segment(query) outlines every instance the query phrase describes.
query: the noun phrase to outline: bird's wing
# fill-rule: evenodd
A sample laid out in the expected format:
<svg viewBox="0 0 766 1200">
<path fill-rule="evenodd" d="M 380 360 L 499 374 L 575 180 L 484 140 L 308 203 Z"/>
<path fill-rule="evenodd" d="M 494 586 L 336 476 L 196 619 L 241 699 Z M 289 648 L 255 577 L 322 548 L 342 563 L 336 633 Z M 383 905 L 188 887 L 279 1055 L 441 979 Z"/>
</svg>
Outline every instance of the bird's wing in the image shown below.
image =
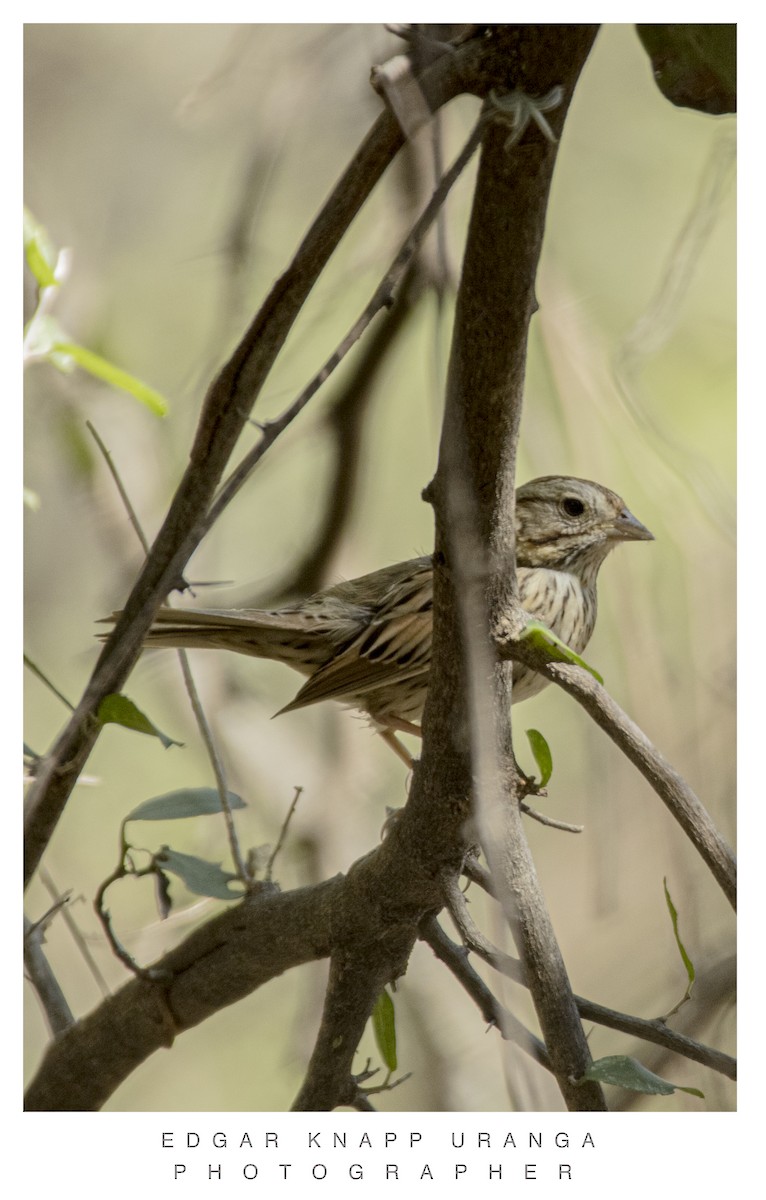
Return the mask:
<svg viewBox="0 0 766 1200">
<path fill-rule="evenodd" d="M 391 588 L 369 626 L 340 653 L 329 660 L 312 675 L 290 704 L 280 711 L 287 712 L 329 698 L 351 700 L 355 697 L 368 696 L 379 688 L 426 673 L 430 664 L 432 620 L 432 578 L 430 562 L 426 562 L 422 568 L 414 571 Z"/>
</svg>

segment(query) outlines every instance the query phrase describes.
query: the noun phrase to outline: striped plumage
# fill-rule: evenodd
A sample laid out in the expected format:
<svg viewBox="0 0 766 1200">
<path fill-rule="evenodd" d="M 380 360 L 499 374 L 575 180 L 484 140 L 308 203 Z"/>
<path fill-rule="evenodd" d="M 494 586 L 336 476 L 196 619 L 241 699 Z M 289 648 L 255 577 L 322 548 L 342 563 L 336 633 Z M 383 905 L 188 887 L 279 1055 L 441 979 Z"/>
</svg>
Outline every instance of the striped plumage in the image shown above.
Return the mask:
<svg viewBox="0 0 766 1200">
<path fill-rule="evenodd" d="M 337 585 L 297 603 L 274 610 L 199 610 L 161 609 L 146 639 L 149 646 L 220 648 L 284 662 L 309 677 L 283 713 L 326 699 L 337 699 L 367 713 L 382 730 L 417 732 L 427 692 L 430 663 L 432 608 L 432 570 L 429 556 L 407 561 Z M 620 497 L 597 483 L 569 477 L 546 476 L 521 486 L 516 495 L 516 555 L 521 605 L 544 623 L 577 653 L 583 652 L 594 629 L 597 611 L 596 580 L 602 561 L 619 541 L 652 539 L 652 535 L 628 510 Z M 513 702 L 534 696 L 547 684 L 544 678 L 526 669 L 514 667 Z"/>
</svg>

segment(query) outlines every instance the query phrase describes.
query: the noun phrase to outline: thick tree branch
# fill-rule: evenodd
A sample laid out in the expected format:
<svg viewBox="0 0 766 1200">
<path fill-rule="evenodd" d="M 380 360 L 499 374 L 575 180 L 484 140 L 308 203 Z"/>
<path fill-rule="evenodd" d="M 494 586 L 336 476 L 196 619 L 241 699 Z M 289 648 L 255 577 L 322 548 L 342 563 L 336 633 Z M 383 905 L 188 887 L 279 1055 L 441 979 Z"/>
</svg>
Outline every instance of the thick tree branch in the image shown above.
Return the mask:
<svg viewBox="0 0 766 1200">
<path fill-rule="evenodd" d="M 206 529 L 206 517 L 225 467 L 265 380 L 305 300 L 347 228 L 402 143 L 403 135 L 391 113 L 382 113 L 315 220 L 286 272 L 279 278 L 243 338 L 208 390 L 187 468 L 157 538 L 104 649 L 77 708 L 41 767 L 27 798 L 25 820 L 25 884 L 32 877 L 101 728 L 96 715 L 102 700 L 122 687 L 142 649 L 145 635 L 163 598 L 181 581 L 183 569 Z M 499 52 L 497 44 L 478 39 L 446 54 L 425 72 L 419 83 L 432 111 L 460 92 L 494 85 L 495 79 L 484 75 Z"/>
<path fill-rule="evenodd" d="M 381 987 L 402 972 L 424 916 L 442 905 L 436 854 L 441 862 L 441 848 L 426 843 L 419 852 L 409 845 L 398 820 L 380 846 L 353 865 L 347 875 L 283 894 L 265 887 L 199 928 L 179 945 L 51 1044 L 26 1096 L 28 1109 L 99 1109 L 119 1084 L 155 1050 L 171 1044 L 175 1036 L 243 997 L 292 967 L 327 956 L 334 958 L 334 998 L 342 1000 L 355 1031 L 363 1027 Z M 350 1065 L 357 1042 L 344 1036 L 342 1070 L 332 1052 L 333 1034 L 321 1033 L 305 1093 L 320 1108 L 347 1102 Z M 334 1029 L 335 1018 L 327 1001 L 325 1030 Z"/>
<path fill-rule="evenodd" d="M 346 883 L 341 876 L 324 883 L 283 894 L 253 895 L 200 927 L 154 965 L 155 980 L 136 977 L 87 1016 L 69 1028 L 50 1045 L 26 1096 L 27 1110 L 99 1110 L 113 1092 L 154 1050 L 171 1045 L 177 1034 L 196 1025 L 296 965 L 327 956 L 331 948 L 332 913 Z"/>
<path fill-rule="evenodd" d="M 514 572 L 514 480 L 529 323 L 536 306 L 535 283 L 556 149 L 536 128 L 511 147 L 508 127 L 498 120 L 490 129 L 483 145 L 457 307 L 438 471 L 429 491 L 436 517 L 433 655 L 421 769 L 415 774 L 411 802 L 427 812 L 474 793 L 480 835 L 522 958 L 556 1079 L 570 1109 L 604 1109 L 605 1103 L 599 1086 L 575 1087 L 591 1058 L 522 827 L 517 797 L 503 804 L 501 781 L 515 776 L 509 721 L 511 669 L 492 669 L 493 655 L 486 633 L 500 613 L 519 628 L 523 625 Z M 519 91 L 538 97 L 560 88 L 560 105 L 549 115 L 556 136 L 560 133 L 572 93 L 596 32 L 593 26 L 538 26 L 531 46 L 523 30 L 509 63 L 507 92 Z M 494 677 L 495 687 L 489 723 L 479 711 L 481 687 Z M 467 665 L 463 668 L 453 649 L 462 644 Z M 481 547 L 488 552 L 487 569 L 481 566 Z M 485 588 L 476 587 L 483 573 L 488 576 Z M 472 710 L 465 710 L 466 694 L 472 696 Z M 482 591 L 490 610 L 482 613 Z M 469 739 L 479 753 L 468 754 Z M 461 496 L 469 488 L 468 504 Z"/>
</svg>

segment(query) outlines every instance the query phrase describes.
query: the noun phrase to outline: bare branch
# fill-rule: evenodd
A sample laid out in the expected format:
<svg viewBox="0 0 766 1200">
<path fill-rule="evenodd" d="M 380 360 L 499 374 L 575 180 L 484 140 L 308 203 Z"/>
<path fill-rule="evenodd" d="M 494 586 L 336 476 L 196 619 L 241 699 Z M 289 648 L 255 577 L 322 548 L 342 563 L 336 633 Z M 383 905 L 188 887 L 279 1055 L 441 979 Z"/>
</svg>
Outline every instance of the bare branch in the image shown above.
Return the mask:
<svg viewBox="0 0 766 1200">
<path fill-rule="evenodd" d="M 207 514 L 225 467 L 269 372 L 305 300 L 347 228 L 402 143 L 403 135 L 392 115 L 382 113 L 309 230 L 286 272 L 279 278 L 239 344 L 208 390 L 187 468 L 162 527 L 99 660 L 75 712 L 40 768 L 27 797 L 25 817 L 25 884 L 32 877 L 101 728 L 95 714 L 106 695 L 119 692 L 142 649 L 145 635 L 161 602 L 181 580 L 184 567 L 205 532 Z M 436 61 L 419 82 L 433 110 L 465 88 L 480 87 L 486 50 L 479 38 Z"/>
<path fill-rule="evenodd" d="M 457 158 L 442 178 L 428 204 L 408 235 L 367 305 L 339 345 L 292 404 L 277 418 L 264 427 L 261 439 L 245 456 L 226 481 L 215 499 L 205 520 L 205 529 L 212 525 L 244 484 L 263 456 L 276 440 L 295 419 L 343 360 L 365 331 L 375 316 L 392 304 L 394 294 L 441 208 L 448 193 L 477 149 L 481 139 L 483 122 L 480 118 Z"/>
<path fill-rule="evenodd" d="M 292 1111 L 330 1111 L 340 1105 L 355 1103 L 359 1091 L 352 1075 L 353 1058 L 378 995 L 390 978 L 388 972 L 381 972 L 377 964 L 369 967 L 354 953 L 336 951 L 330 961 L 330 972 L 320 1028 L 304 1081 L 292 1106 Z M 409 942 L 406 951 L 405 964 L 411 947 Z"/>
<path fill-rule="evenodd" d="M 267 863 L 264 877 L 267 882 L 271 881 L 274 864 L 284 842 L 288 828 L 303 790 L 302 786 L 296 786 L 293 798 L 280 830 L 277 841 Z"/>
<path fill-rule="evenodd" d="M 736 1059 L 670 1029 L 663 1020 L 640 1018 L 611 1009 L 575 995 L 574 1000 L 581 1017 L 659 1045 L 670 1051 L 699 1062 L 731 1078 L 736 1078 Z M 507 977 L 527 987 L 528 980 L 520 963 L 494 946 L 480 931 L 471 917 L 464 895 L 454 879 L 444 878 L 443 883 L 448 909 L 466 947 Z"/>
<path fill-rule="evenodd" d="M 430 946 L 434 953 L 452 972 L 478 1006 L 487 1023 L 498 1028 L 502 1037 L 515 1043 L 546 1069 L 551 1070 L 550 1058 L 545 1045 L 506 1009 L 499 1002 L 468 961 L 468 949 L 453 942 L 442 928 L 436 918 L 431 917 L 421 925 L 421 938 Z"/>
<path fill-rule="evenodd" d="M 445 899 L 448 910 L 466 947 L 475 952 L 488 963 L 513 980 L 527 986 L 527 977 L 523 965 L 519 960 L 502 952 L 489 941 L 479 929 L 471 917 L 465 897 L 456 880 L 445 875 L 442 880 Z"/>
<path fill-rule="evenodd" d="M 61 904 L 60 910 L 63 921 L 103 996 L 110 995 L 110 989 L 90 950 L 86 940 L 73 917 L 70 903 L 62 903 L 63 897 L 50 874 L 45 868 L 40 871 L 40 879 L 56 905 Z"/>
<path fill-rule="evenodd" d="M 177 654 L 190 704 L 213 770 L 217 789 L 226 826 L 229 844 L 237 875 L 246 887 L 250 887 L 253 881 L 240 848 L 229 797 L 228 787 L 222 760 L 198 693 L 186 651 L 178 648 Z"/>
<path fill-rule="evenodd" d="M 26 1109 L 91 1111 L 100 1108 L 119 1084 L 159 1047 L 171 1045 L 175 1037 L 293 967 L 330 954 L 333 909 L 340 903 L 346 880 L 339 878 L 284 894 L 254 894 L 198 928 L 143 975 L 133 979 L 59 1037 L 50 1045 L 26 1096 Z"/>
<path fill-rule="evenodd" d="M 583 668 L 574 665 L 547 661 L 544 653 L 529 646 L 524 640 L 516 641 L 501 633 L 495 638 L 501 657 L 525 663 L 556 683 L 578 701 L 644 776 L 678 822 L 707 865 L 732 905 L 736 908 L 736 860 L 730 848 L 717 830 L 705 808 L 683 777 L 672 767 L 641 730 L 624 712 L 601 684 Z"/>
<path fill-rule="evenodd" d="M 534 288 L 556 148 L 546 135 L 529 132 L 520 140 L 521 93 L 554 97 L 558 103 L 551 116 L 554 137 L 560 133 L 575 84 L 595 34 L 594 27 L 545 27 L 551 34 L 536 44 L 534 54 L 508 66 L 513 83 L 497 91 L 512 94 L 514 129 L 510 138 L 500 120 L 491 123 L 483 147 L 458 299 L 438 471 L 426 495 L 434 503 L 437 530 L 434 579 L 434 624 L 430 689 L 425 712 L 422 772 L 416 772 L 412 801 L 416 800 L 418 780 L 430 776 L 424 789 L 430 804 L 444 803 L 444 796 L 475 794 L 474 815 L 497 889 L 520 951 L 557 1081 L 568 1106 L 575 1111 L 606 1108 L 599 1086 L 576 1087 L 591 1058 L 523 831 L 517 797 L 505 798 L 505 783 L 516 776 L 509 725 L 511 670 L 498 668 L 487 631 L 500 611 L 510 623 L 523 627 L 514 567 L 514 480 L 529 323 L 536 306 Z M 464 669 L 453 653 L 456 643 L 463 646 Z"/>
<path fill-rule="evenodd" d="M 63 1032 L 74 1023 L 74 1017 L 56 977 L 48 962 L 42 946 L 45 935 L 45 927 L 52 914 L 47 914 L 44 918 L 34 924 L 25 916 L 24 921 L 24 960 L 27 976 L 36 992 L 52 1034 L 57 1035 Z"/>
<path fill-rule="evenodd" d="M 607 1008 L 579 996 L 574 996 L 575 1002 L 581 1017 L 662 1046 L 669 1050 L 699 1062 L 732 1078 L 736 1076 L 736 1061 L 729 1056 L 670 1029 L 663 1020 L 639 1018 Z M 464 895 L 454 879 L 444 878 L 443 883 L 448 909 L 466 947 L 500 972 L 516 982 L 528 987 L 527 977 L 520 963 L 497 948 L 481 933 L 470 915 Z"/>
<path fill-rule="evenodd" d="M 736 1059 L 672 1029 L 661 1019 L 644 1019 L 610 1009 L 578 996 L 576 1000 L 579 1012 L 583 1018 L 620 1031 L 640 1039 L 663 1047 L 669 1052 L 675 1053 L 706 1066 L 735 1081 L 737 1073 Z"/>
</svg>

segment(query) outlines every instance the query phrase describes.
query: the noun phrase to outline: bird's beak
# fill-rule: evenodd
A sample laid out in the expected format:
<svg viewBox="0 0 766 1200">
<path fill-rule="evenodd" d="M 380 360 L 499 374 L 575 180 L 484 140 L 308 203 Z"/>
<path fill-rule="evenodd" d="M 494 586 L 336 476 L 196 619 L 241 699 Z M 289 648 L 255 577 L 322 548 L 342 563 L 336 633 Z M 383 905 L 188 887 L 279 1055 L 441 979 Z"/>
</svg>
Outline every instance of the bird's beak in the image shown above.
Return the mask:
<svg viewBox="0 0 766 1200">
<path fill-rule="evenodd" d="M 616 519 L 614 523 L 615 536 L 621 540 L 655 540 L 653 534 L 625 507 Z"/>
</svg>

